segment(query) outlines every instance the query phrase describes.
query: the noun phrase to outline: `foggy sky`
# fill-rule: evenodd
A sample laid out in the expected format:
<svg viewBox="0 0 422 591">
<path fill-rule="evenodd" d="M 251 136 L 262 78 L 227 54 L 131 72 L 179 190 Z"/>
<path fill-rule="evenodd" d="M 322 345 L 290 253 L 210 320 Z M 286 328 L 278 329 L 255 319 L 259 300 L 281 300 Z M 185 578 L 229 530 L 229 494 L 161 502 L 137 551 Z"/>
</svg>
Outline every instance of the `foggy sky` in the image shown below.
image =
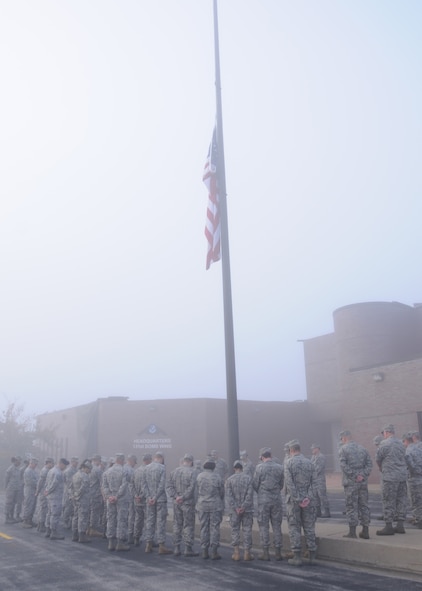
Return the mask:
<svg viewBox="0 0 422 591">
<path fill-rule="evenodd" d="M 0 3 L 0 125 L 0 409 L 13 399 L 22 402 L 28 412 L 43 412 L 86 403 L 103 396 L 120 395 L 134 399 L 225 396 L 224 337 L 221 262 L 205 271 L 206 243 L 204 233 L 207 194 L 201 177 L 215 118 L 212 0 L 71 0 L 16 0 Z M 419 255 L 421 204 L 421 43 L 422 5 L 418 0 L 358 0 L 339 2 L 332 0 L 219 0 L 220 48 L 237 385 L 239 399 L 288 400 L 306 399 L 302 340 L 332 331 L 332 310 L 359 301 L 399 301 L 409 305 L 422 301 Z"/>
</svg>

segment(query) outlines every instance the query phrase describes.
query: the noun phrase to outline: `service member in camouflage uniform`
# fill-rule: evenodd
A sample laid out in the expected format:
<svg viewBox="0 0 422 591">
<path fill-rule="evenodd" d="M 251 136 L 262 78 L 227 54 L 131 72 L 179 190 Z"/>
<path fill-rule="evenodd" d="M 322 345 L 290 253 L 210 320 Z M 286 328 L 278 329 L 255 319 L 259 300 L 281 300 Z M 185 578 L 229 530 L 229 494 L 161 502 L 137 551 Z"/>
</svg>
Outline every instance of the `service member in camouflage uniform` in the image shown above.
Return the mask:
<svg viewBox="0 0 422 591">
<path fill-rule="evenodd" d="M 24 499 L 24 473 L 26 469 L 29 465 L 29 460 L 25 459 L 20 467 L 20 484 L 18 493 L 17 498 L 15 513 L 15 520 L 18 522 L 22 522 L 23 520 L 21 517 Z"/>
<path fill-rule="evenodd" d="M 31 528 L 35 525 L 33 521 L 34 513 L 35 513 L 37 497 L 36 496 L 37 484 L 39 476 L 39 471 L 37 470 L 38 462 L 38 458 L 31 458 L 30 462 L 24 473 L 24 494 L 23 517 L 23 521 L 22 526 L 25 528 Z"/>
<path fill-rule="evenodd" d="M 171 472 L 167 485 L 167 492 L 169 497 L 173 499 L 173 539 L 174 549 L 173 553 L 177 556 L 181 555 L 180 545 L 181 547 L 182 537 L 185 547 L 185 556 L 190 557 L 199 555 L 193 551 L 195 531 L 195 514 L 196 480 L 197 475 L 193 465 L 194 457 L 190 454 L 185 454 L 181 465 Z"/>
<path fill-rule="evenodd" d="M 146 512 L 145 535 L 146 545 L 145 552 L 148 553 L 152 552 L 154 536 L 156 532 L 159 549 L 159 554 L 172 554 L 173 552 L 165 546 L 166 532 L 166 523 L 168 511 L 167 507 L 166 484 L 166 472 L 164 464 L 164 457 L 162 453 L 157 451 L 154 456 L 152 462 L 145 469 L 142 473 L 142 484 L 143 496 L 146 500 Z"/>
<path fill-rule="evenodd" d="M 330 512 L 329 503 L 327 495 L 325 467 L 326 465 L 325 456 L 321 453 L 319 444 L 311 444 L 311 451 L 312 455 L 311 460 L 314 469 L 314 489 L 316 505 L 317 517 L 327 518 L 331 517 Z"/>
<path fill-rule="evenodd" d="M 128 528 L 129 494 L 129 483 L 125 466 L 125 456 L 121 453 L 117 453 L 115 457 L 115 462 L 113 466 L 107 469 L 104 475 L 102 484 L 103 488 L 103 493 L 107 506 L 107 529 L 106 534 L 108 541 L 108 550 L 125 551 L 130 550 L 130 546 L 126 544 Z"/>
<path fill-rule="evenodd" d="M 62 457 L 57 464 L 48 472 L 44 492 L 44 494 L 47 498 L 47 504 L 48 506 L 46 520 L 46 537 L 48 537 L 52 540 L 63 540 L 64 536 L 60 533 L 59 529 L 63 506 L 64 476 L 64 471 L 69 464 L 68 460 Z"/>
<path fill-rule="evenodd" d="M 72 518 L 72 541 L 82 543 L 86 543 L 91 541 L 86 534 L 89 526 L 90 510 L 90 482 L 89 475 L 92 468 L 92 464 L 89 460 L 85 460 L 80 466 L 78 471 L 73 475 L 72 480 L 69 486 L 69 494 L 72 500 L 74 507 Z"/>
<path fill-rule="evenodd" d="M 70 488 L 74 474 L 78 471 L 78 457 L 72 455 L 69 465 L 64 472 L 64 482 L 63 505 L 63 518 L 64 526 L 67 530 L 72 528 L 73 509 L 74 510 L 72 495 L 71 496 Z"/>
<path fill-rule="evenodd" d="M 227 480 L 225 486 L 226 497 L 230 512 L 231 537 L 234 550 L 231 558 L 236 561 L 240 560 L 240 546 L 241 528 L 243 532 L 244 560 L 247 561 L 255 559 L 251 553 L 252 543 L 253 509 L 253 495 L 252 478 L 250 473 L 245 472 L 242 460 L 236 460 L 233 465 L 234 473 Z"/>
<path fill-rule="evenodd" d="M 281 552 L 282 544 L 282 534 L 281 530 L 282 520 L 282 498 L 281 493 L 284 483 L 284 479 L 283 466 L 275 462 L 272 458 L 272 453 L 270 448 L 262 448 L 260 451 L 260 457 L 261 463 L 256 466 L 253 482 L 253 487 L 257 494 L 258 512 L 258 522 L 263 553 L 259 557 L 260 560 L 270 560 L 269 550 L 270 542 L 270 522 L 273 530 L 273 538 L 275 550 L 275 559 L 279 561 L 282 560 Z"/>
<path fill-rule="evenodd" d="M 227 479 L 229 471 L 228 472 L 228 467 L 227 463 L 223 458 L 219 457 L 219 454 L 217 450 L 211 450 L 209 458 L 210 457 L 215 463 L 215 472 L 219 474 L 223 481 L 224 483 L 226 479 Z"/>
<path fill-rule="evenodd" d="M 250 459 L 246 450 L 242 450 L 244 451 L 240 451 L 240 459 L 242 463 L 243 467 L 243 473 L 249 475 L 252 479 L 255 471 L 255 466 Z"/>
<path fill-rule="evenodd" d="M 406 461 L 408 468 L 408 482 L 414 520 L 414 524 L 420 529 L 422 529 L 422 444 L 419 436 L 419 432 L 410 432 L 409 435 L 412 441 L 412 444 L 407 446 L 406 453 Z"/>
<path fill-rule="evenodd" d="M 53 468 L 54 464 L 54 459 L 50 457 L 46 457 L 45 464 L 41 470 L 37 484 L 36 492 L 37 502 L 37 508 L 38 516 L 37 514 L 38 523 L 37 530 L 41 533 L 46 532 L 46 527 L 45 525 L 48 507 L 47 498 L 44 494 L 45 486 L 48 472 Z"/>
<path fill-rule="evenodd" d="M 88 535 L 94 537 L 103 537 L 103 528 L 102 524 L 104 512 L 106 511 L 105 505 L 106 505 L 102 492 L 102 484 L 103 476 L 102 459 L 100 455 L 96 454 L 91 459 L 92 468 L 89 476 L 90 478 L 90 521 Z"/>
<path fill-rule="evenodd" d="M 208 458 L 203 465 L 203 470 L 197 477 L 197 489 L 198 491 L 196 509 L 197 509 L 200 523 L 200 539 L 202 551 L 202 558 L 206 559 L 210 557 L 209 550 L 211 545 L 211 559 L 216 560 L 221 558 L 218 550 L 220 543 L 220 525 L 223 517 L 224 505 L 224 482 L 220 475 L 215 471 L 216 462 L 211 458 Z"/>
<path fill-rule="evenodd" d="M 358 536 L 363 539 L 369 539 L 369 534 L 370 512 L 368 501 L 368 478 L 372 470 L 372 461 L 368 452 L 365 448 L 352 440 L 351 431 L 345 430 L 339 434 L 341 444 L 339 448 L 339 455 L 340 465 L 342 472 L 342 483 L 344 488 L 346 505 L 346 514 L 349 525 L 349 533 L 343 537 L 356 538 L 356 527 L 360 521 L 362 529 Z"/>
<path fill-rule="evenodd" d="M 11 458 L 11 465 L 7 468 L 5 476 L 5 489 L 6 493 L 5 506 L 5 523 L 7 524 L 16 523 L 17 521 L 14 516 L 21 484 L 21 474 L 20 470 L 21 462 L 21 458 L 17 456 Z"/>
<path fill-rule="evenodd" d="M 300 444 L 296 441 L 291 444 L 289 461 L 285 463 L 284 475 L 285 479 L 285 491 L 287 515 L 290 543 L 294 558 L 288 559 L 288 563 L 298 567 L 302 564 L 301 553 L 301 532 L 303 528 L 309 554 L 310 564 L 314 563 L 316 551 L 316 542 L 315 531 L 316 511 L 313 487 L 315 470 L 312 462 L 301 453 Z"/>
<path fill-rule="evenodd" d="M 129 482 L 129 488 L 128 486 L 129 496 L 129 502 L 128 525 L 128 544 L 134 544 L 134 534 L 135 512 L 134 489 L 134 477 L 135 469 L 137 462 L 137 458 L 135 454 L 130 454 L 127 458 L 125 469 L 127 473 L 127 478 Z"/>
<path fill-rule="evenodd" d="M 395 429 L 393 425 L 389 424 L 384 427 L 382 432 L 385 438 L 379 446 L 376 455 L 376 461 L 382 473 L 382 497 L 385 526 L 383 529 L 376 531 L 377 535 L 393 535 L 397 533 L 405 534 L 404 523 L 407 507 L 407 487 L 406 482 L 407 478 L 406 449 L 401 440 L 395 437 Z M 393 527 L 393 521 L 397 521 L 396 527 Z"/>
<path fill-rule="evenodd" d="M 134 473 L 133 486 L 135 509 L 134 536 L 134 546 L 140 546 L 140 540 L 142 536 L 144 528 L 146 511 L 146 500 L 143 495 L 142 482 L 142 474 L 147 465 L 149 465 L 152 461 L 152 455 L 148 453 L 143 455 L 141 465 L 136 469 Z"/>
</svg>

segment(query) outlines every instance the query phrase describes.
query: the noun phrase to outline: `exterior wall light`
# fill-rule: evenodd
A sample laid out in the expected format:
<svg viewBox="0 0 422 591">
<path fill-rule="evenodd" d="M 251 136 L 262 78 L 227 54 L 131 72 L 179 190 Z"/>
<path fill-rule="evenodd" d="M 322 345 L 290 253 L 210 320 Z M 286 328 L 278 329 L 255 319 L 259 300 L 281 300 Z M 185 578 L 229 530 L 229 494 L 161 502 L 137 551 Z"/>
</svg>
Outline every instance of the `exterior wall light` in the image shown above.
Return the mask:
<svg viewBox="0 0 422 591">
<path fill-rule="evenodd" d="M 384 374 L 382 372 L 379 372 L 372 374 L 372 377 L 375 382 L 380 382 L 384 381 Z"/>
</svg>

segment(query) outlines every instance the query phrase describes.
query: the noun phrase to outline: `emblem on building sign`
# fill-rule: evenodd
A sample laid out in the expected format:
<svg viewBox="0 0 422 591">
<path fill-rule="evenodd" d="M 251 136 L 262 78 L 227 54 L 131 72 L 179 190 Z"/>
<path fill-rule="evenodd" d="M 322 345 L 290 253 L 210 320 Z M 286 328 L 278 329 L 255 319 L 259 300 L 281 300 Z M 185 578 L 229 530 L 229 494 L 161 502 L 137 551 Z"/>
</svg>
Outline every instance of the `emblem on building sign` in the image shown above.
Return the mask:
<svg viewBox="0 0 422 591">
<path fill-rule="evenodd" d="M 172 441 L 160 427 L 152 423 L 147 426 L 138 433 L 137 434 L 133 441 L 133 448 L 142 450 L 155 450 L 172 449 Z"/>
</svg>

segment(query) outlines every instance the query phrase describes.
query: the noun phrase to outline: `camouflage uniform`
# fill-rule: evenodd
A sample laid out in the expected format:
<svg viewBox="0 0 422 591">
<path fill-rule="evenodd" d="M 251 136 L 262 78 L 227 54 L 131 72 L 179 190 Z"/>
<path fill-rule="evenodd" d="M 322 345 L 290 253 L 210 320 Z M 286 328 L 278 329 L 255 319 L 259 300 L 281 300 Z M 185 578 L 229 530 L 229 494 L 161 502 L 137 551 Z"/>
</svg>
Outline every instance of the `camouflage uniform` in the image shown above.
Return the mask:
<svg viewBox="0 0 422 591">
<path fill-rule="evenodd" d="M 222 458 L 218 457 L 218 453 L 216 450 L 212 450 L 210 454 L 210 458 L 212 458 L 215 463 L 215 472 L 220 475 L 220 476 L 224 483 L 227 478 L 229 472 L 227 462 Z"/>
<path fill-rule="evenodd" d="M 382 495 L 384 518 L 386 523 L 391 523 L 394 521 L 404 521 L 407 509 L 407 489 L 406 485 L 407 475 L 407 466 L 405 457 L 406 453 L 405 447 L 400 439 L 392 436 L 382 441 L 377 451 L 376 457 L 376 461 L 382 473 Z"/>
<path fill-rule="evenodd" d="M 81 469 L 79 469 L 73 476 L 69 488 L 69 494 L 72 500 L 74 507 L 72 518 L 72 531 L 74 532 L 76 541 L 76 533 L 84 535 L 89 528 L 90 510 L 90 478 L 88 473 Z"/>
<path fill-rule="evenodd" d="M 240 545 L 240 531 L 242 528 L 243 534 L 243 544 L 245 550 L 250 550 L 252 546 L 253 507 L 253 496 L 252 477 L 243 471 L 235 473 L 228 478 L 225 485 L 226 498 L 230 511 L 231 539 L 232 546 L 236 547 Z M 243 509 L 240 513 L 236 510 Z"/>
<path fill-rule="evenodd" d="M 131 543 L 133 543 L 134 530 L 135 518 L 135 511 L 134 488 L 134 478 L 135 468 L 127 462 L 125 465 L 126 476 L 128 480 L 129 505 L 128 512 L 128 537 Z"/>
<path fill-rule="evenodd" d="M 5 513 L 6 523 L 14 521 L 14 515 L 21 484 L 21 474 L 19 465 L 14 462 L 6 469 L 5 480 L 5 489 L 6 493 L 5 506 Z"/>
<path fill-rule="evenodd" d="M 196 508 L 197 509 L 200 523 L 200 540 L 203 551 L 207 551 L 210 545 L 216 550 L 219 546 L 220 542 L 220 525 L 223 517 L 224 505 L 224 482 L 220 475 L 213 469 L 209 468 L 205 468 L 197 477 L 197 484 L 198 494 Z"/>
<path fill-rule="evenodd" d="M 109 540 L 117 539 L 122 541 L 127 539 L 128 531 L 128 521 L 129 499 L 127 471 L 122 464 L 116 462 L 113 466 L 109 468 L 104 472 L 103 483 L 103 493 L 107 506 L 107 528 L 106 535 Z"/>
<path fill-rule="evenodd" d="M 314 470 L 314 490 L 317 515 L 323 517 L 330 517 L 330 512 L 327 494 L 326 484 L 325 465 L 326 465 L 325 456 L 321 452 L 312 455 L 311 460 Z"/>
<path fill-rule="evenodd" d="M 33 523 L 33 519 L 35 511 L 37 498 L 36 496 L 37 484 L 39 476 L 39 472 L 36 467 L 36 463 L 33 467 L 31 464 L 25 469 L 24 476 L 24 504 L 23 515 L 24 523 L 32 527 Z"/>
<path fill-rule="evenodd" d="M 102 490 L 103 471 L 100 464 L 93 463 L 95 462 L 99 462 L 98 456 L 94 456 L 91 471 L 89 475 L 90 481 L 90 530 L 98 532 L 102 532 L 102 521 L 105 508 L 105 503 Z"/>
<path fill-rule="evenodd" d="M 282 549 L 282 535 L 281 531 L 282 519 L 282 498 L 281 493 L 284 483 L 284 478 L 283 467 L 271 458 L 261 463 L 256 466 L 253 481 L 253 487 L 257 494 L 258 512 L 258 522 L 260 534 L 261 544 L 264 549 L 268 549 L 270 545 L 270 535 L 269 526 L 271 521 L 273 533 L 273 541 L 276 549 Z"/>
<path fill-rule="evenodd" d="M 414 517 L 419 527 L 422 527 L 422 443 L 409 445 L 406 450 L 405 458 L 408 469 L 408 484 Z"/>
<path fill-rule="evenodd" d="M 314 466 L 310 460 L 301 453 L 290 457 L 289 461 L 285 463 L 285 488 L 288 528 L 291 548 L 293 552 L 301 550 L 301 529 L 303 528 L 308 550 L 312 552 L 316 550 L 315 526 L 316 516 L 316 512 L 315 501 L 313 492 Z M 307 497 L 311 502 L 305 507 L 300 507 L 300 504 Z"/>
<path fill-rule="evenodd" d="M 15 516 L 17 521 L 22 521 L 21 516 L 24 499 L 24 473 L 29 464 L 29 460 L 25 460 L 23 464 L 19 467 L 20 473 L 20 482 L 18 494 L 17 496 Z"/>
<path fill-rule="evenodd" d="M 143 479 L 142 474 L 146 467 L 146 465 L 142 463 L 135 471 L 132 485 L 133 487 L 135 506 L 134 538 L 137 545 L 142 536 L 145 524 L 146 508 L 146 500 L 143 495 L 142 480 Z"/>
<path fill-rule="evenodd" d="M 359 522 L 364 526 L 368 526 L 370 522 L 370 511 L 368 501 L 368 478 L 372 469 L 372 461 L 368 452 L 364 447 L 352 441 L 343 444 L 339 449 L 339 455 L 340 465 L 342 472 L 342 483 L 344 488 L 346 505 L 346 514 L 349 526 L 356 527 Z M 356 480 L 359 476 L 363 479 L 359 482 Z"/>
<path fill-rule="evenodd" d="M 71 528 L 74 508 L 72 496 L 70 488 L 71 486 L 73 476 L 77 473 L 77 466 L 70 464 L 63 473 L 64 479 L 63 506 L 63 519 L 65 526 L 69 529 Z M 72 459 L 73 462 L 77 460 Z"/>
<path fill-rule="evenodd" d="M 164 544 L 166 536 L 166 521 L 168 512 L 167 507 L 167 499 L 165 487 L 166 483 L 166 473 L 165 466 L 158 462 L 154 461 L 145 468 L 142 473 L 142 484 L 143 496 L 146 500 L 145 542 L 153 543 L 155 532 L 158 544 Z"/>
<path fill-rule="evenodd" d="M 240 454 L 240 459 L 242 463 L 243 467 L 243 473 L 249 475 L 252 479 L 255 471 L 255 467 L 254 465 L 248 456 L 247 452 L 245 451 L 241 451 Z"/>
<path fill-rule="evenodd" d="M 173 542 L 174 546 L 180 546 L 183 533 L 183 541 L 186 547 L 192 548 L 194 543 L 195 529 L 195 507 L 196 485 L 196 470 L 190 465 L 182 465 L 171 472 L 167 486 L 167 492 L 169 497 L 173 499 Z"/>
<path fill-rule="evenodd" d="M 45 525 L 47 513 L 48 509 L 47 498 L 44 494 L 45 486 L 48 473 L 52 468 L 53 460 L 47 460 L 40 472 L 36 490 L 36 496 L 38 500 L 37 506 L 38 516 L 37 515 L 38 523 L 38 531 L 43 532 L 45 531 Z"/>
<path fill-rule="evenodd" d="M 50 528 L 51 532 L 57 532 L 59 528 L 63 505 L 62 505 L 64 486 L 64 475 L 62 470 L 58 466 L 54 466 L 47 474 L 45 489 L 44 493 L 47 498 L 47 506 L 46 527 Z"/>
</svg>

